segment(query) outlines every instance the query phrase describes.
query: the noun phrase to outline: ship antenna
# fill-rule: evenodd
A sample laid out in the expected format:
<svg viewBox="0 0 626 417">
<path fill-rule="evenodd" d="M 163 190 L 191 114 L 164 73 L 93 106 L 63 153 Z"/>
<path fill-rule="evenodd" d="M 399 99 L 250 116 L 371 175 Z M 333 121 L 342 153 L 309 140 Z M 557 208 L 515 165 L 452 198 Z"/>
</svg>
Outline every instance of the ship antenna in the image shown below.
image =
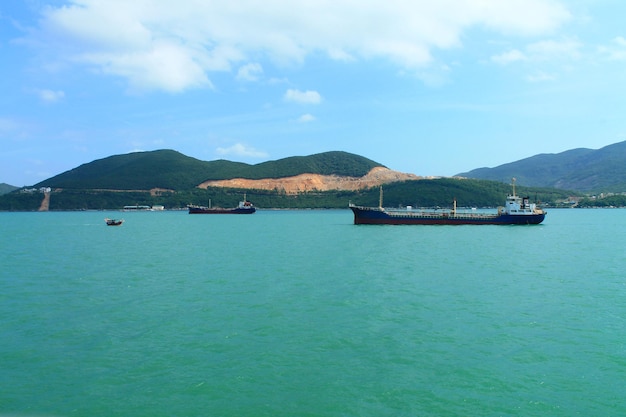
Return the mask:
<svg viewBox="0 0 626 417">
<path fill-rule="evenodd" d="M 515 186 L 516 178 L 512 178 L 512 183 L 513 193 L 513 197 L 517 196 L 516 195 L 515 190 Z"/>
<path fill-rule="evenodd" d="M 379 208 L 381 208 L 382 210 L 383 204 L 383 188 L 381 184 L 380 188 L 379 201 Z"/>
</svg>

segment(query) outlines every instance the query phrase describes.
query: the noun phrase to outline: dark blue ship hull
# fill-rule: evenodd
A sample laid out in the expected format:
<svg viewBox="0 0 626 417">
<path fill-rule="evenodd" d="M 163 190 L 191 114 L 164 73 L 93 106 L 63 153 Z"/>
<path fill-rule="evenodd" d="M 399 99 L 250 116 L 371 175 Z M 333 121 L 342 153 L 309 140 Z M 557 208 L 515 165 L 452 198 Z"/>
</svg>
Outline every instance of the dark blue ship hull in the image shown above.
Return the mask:
<svg viewBox="0 0 626 417">
<path fill-rule="evenodd" d="M 522 214 L 518 215 L 502 213 L 498 214 L 468 213 L 442 213 L 410 211 L 411 210 L 401 211 L 388 211 L 377 208 L 373 208 L 354 206 L 350 207 L 354 214 L 354 224 L 405 225 L 516 225 L 539 224 L 545 219 L 545 212 L 534 214 Z"/>
<path fill-rule="evenodd" d="M 188 206 L 188 210 L 189 214 L 250 214 L 255 213 L 256 209 L 255 207 L 248 207 L 226 208 L 212 208 L 200 206 Z"/>
</svg>

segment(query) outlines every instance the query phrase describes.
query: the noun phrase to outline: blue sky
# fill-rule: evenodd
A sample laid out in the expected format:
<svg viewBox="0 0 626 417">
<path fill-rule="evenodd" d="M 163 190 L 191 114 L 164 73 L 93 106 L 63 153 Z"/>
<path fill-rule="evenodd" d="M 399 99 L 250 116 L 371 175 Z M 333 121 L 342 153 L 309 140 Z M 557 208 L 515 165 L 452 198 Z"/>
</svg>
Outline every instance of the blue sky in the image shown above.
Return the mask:
<svg viewBox="0 0 626 417">
<path fill-rule="evenodd" d="M 395 170 L 427 176 L 447 176 L 485 166 L 492 167 L 542 153 L 556 153 L 582 147 L 595 149 L 626 140 L 626 3 L 620 0 L 367 0 L 265 1 L 157 0 L 3 0 L 0 8 L 0 182 L 28 186 L 93 160 L 134 151 L 173 149 L 200 160 L 228 159 L 252 164 L 292 156 L 339 150 L 366 156 Z"/>
</svg>

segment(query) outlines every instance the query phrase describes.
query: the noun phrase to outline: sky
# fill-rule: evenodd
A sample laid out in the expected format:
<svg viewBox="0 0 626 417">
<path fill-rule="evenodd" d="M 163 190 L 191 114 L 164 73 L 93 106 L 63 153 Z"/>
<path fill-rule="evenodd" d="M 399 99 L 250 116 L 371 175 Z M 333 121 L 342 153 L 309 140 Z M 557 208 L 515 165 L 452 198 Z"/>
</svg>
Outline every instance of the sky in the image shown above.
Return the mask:
<svg viewBox="0 0 626 417">
<path fill-rule="evenodd" d="M 171 149 L 204 161 L 223 159 L 251 164 L 330 151 L 345 151 L 369 158 L 394 170 L 426 176 L 449 176 L 481 167 L 493 167 L 543 153 L 557 153 L 576 148 L 597 149 L 626 139 L 626 2 L 619 0 L 240 0 L 3 0 L 0 4 L 0 182 L 18 186 L 31 185 L 94 160 L 130 152 Z"/>
</svg>

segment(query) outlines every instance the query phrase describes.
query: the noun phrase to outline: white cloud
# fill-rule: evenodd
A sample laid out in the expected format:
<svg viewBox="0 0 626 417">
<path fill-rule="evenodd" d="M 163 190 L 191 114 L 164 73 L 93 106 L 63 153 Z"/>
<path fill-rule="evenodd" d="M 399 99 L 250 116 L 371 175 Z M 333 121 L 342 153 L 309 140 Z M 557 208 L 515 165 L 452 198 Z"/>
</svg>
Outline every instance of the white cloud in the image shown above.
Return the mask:
<svg viewBox="0 0 626 417">
<path fill-rule="evenodd" d="M 265 158 L 269 155 L 265 152 L 254 149 L 256 148 L 246 146 L 240 143 L 237 143 L 227 148 L 219 147 L 216 150 L 217 154 L 225 156 L 227 155 L 232 156 L 244 157 L 261 158 Z"/>
<path fill-rule="evenodd" d="M 581 55 L 579 51 L 583 44 L 573 40 L 563 40 L 559 41 L 551 40 L 545 40 L 539 42 L 533 43 L 527 46 L 526 50 L 531 59 L 536 60 L 570 59 L 579 59 Z"/>
<path fill-rule="evenodd" d="M 626 39 L 623 37 L 619 36 L 615 38 L 614 37 L 613 42 L 621 47 L 626 47 Z"/>
<path fill-rule="evenodd" d="M 284 96 L 285 101 L 294 102 L 302 104 L 319 104 L 322 99 L 320 94 L 316 91 L 306 90 L 308 91 L 302 91 L 295 89 L 288 89 Z"/>
<path fill-rule="evenodd" d="M 279 78 L 273 77 L 268 80 L 268 84 L 272 85 L 285 84 L 289 84 L 289 80 L 285 78 Z"/>
<path fill-rule="evenodd" d="M 0 117 L 0 136 L 2 136 L 18 129 L 19 125 L 17 122 L 12 119 Z"/>
<path fill-rule="evenodd" d="M 612 43 L 608 46 L 603 46 L 599 47 L 600 53 L 607 56 L 609 60 L 618 61 L 626 61 L 626 38 L 619 36 L 612 40 Z"/>
<path fill-rule="evenodd" d="M 61 100 L 65 97 L 65 93 L 63 91 L 59 90 L 55 91 L 47 89 L 42 89 L 44 90 L 38 90 L 37 92 L 39 96 L 42 101 L 48 103 L 52 103 L 57 102 Z"/>
<path fill-rule="evenodd" d="M 355 57 L 348 53 L 344 50 L 343 49 L 330 47 L 327 52 L 330 58 L 334 60 L 339 61 L 351 62 L 356 60 Z"/>
<path fill-rule="evenodd" d="M 548 74 L 544 72 L 539 72 L 526 76 L 526 80 L 533 83 L 540 82 L 552 81 L 556 79 L 555 75 Z"/>
<path fill-rule="evenodd" d="M 527 62 L 577 60 L 581 57 L 580 49 L 582 48 L 582 44 L 574 40 L 567 39 L 559 41 L 551 40 L 545 40 L 533 43 L 526 46 L 523 51 L 517 49 L 513 49 L 497 55 L 492 56 L 491 60 L 496 63 L 501 65 L 505 65 L 517 62 Z"/>
<path fill-rule="evenodd" d="M 316 120 L 316 118 L 312 115 L 307 113 L 302 115 L 298 118 L 298 122 L 302 123 L 306 123 L 311 122 Z"/>
<path fill-rule="evenodd" d="M 240 67 L 237 74 L 237 79 L 243 81 L 257 81 L 263 73 L 263 70 L 261 65 L 257 63 L 250 63 Z"/>
<path fill-rule="evenodd" d="M 503 33 L 530 36 L 550 33 L 563 23 L 571 19 L 571 15 L 562 1 L 542 0 L 509 0 L 505 1 L 491 0 L 468 0 L 458 7 L 454 7 L 458 2 L 453 1 L 441 6 L 450 8 L 454 14 L 458 15 L 460 20 L 465 14 L 471 25 L 476 22 Z"/>
<path fill-rule="evenodd" d="M 516 49 L 513 49 L 498 55 L 492 56 L 491 60 L 501 65 L 506 65 L 510 63 L 527 60 L 526 55 L 522 52 Z"/>
<path fill-rule="evenodd" d="M 103 73 L 124 77 L 134 89 L 158 89 L 175 92 L 191 88 L 211 87 L 208 73 L 216 71 L 231 71 L 233 67 L 253 69 L 245 65 L 266 58 L 279 65 L 303 63 L 308 55 L 323 53 L 331 59 L 341 61 L 384 59 L 403 69 L 418 70 L 433 64 L 433 51 L 460 47 L 464 32 L 476 27 L 507 35 L 537 36 L 551 33 L 571 17 L 563 2 L 556 0 L 440 0 L 436 1 L 388 0 L 384 2 L 369 2 L 322 0 L 295 3 L 289 0 L 252 0 L 222 1 L 189 0 L 174 2 L 167 0 L 68 0 L 67 4 L 44 8 L 34 44 L 43 45 L 56 56 L 61 56 L 68 63 L 88 64 Z M 240 76 L 259 74 L 244 69 Z"/>
<path fill-rule="evenodd" d="M 133 88 L 143 90 L 160 89 L 171 92 L 176 92 L 195 87 L 213 87 L 198 56 L 187 47 L 168 42 L 155 42 L 152 49 L 127 53 L 89 53 L 82 56 L 82 60 L 100 67 L 102 72 L 127 78 Z"/>
</svg>

